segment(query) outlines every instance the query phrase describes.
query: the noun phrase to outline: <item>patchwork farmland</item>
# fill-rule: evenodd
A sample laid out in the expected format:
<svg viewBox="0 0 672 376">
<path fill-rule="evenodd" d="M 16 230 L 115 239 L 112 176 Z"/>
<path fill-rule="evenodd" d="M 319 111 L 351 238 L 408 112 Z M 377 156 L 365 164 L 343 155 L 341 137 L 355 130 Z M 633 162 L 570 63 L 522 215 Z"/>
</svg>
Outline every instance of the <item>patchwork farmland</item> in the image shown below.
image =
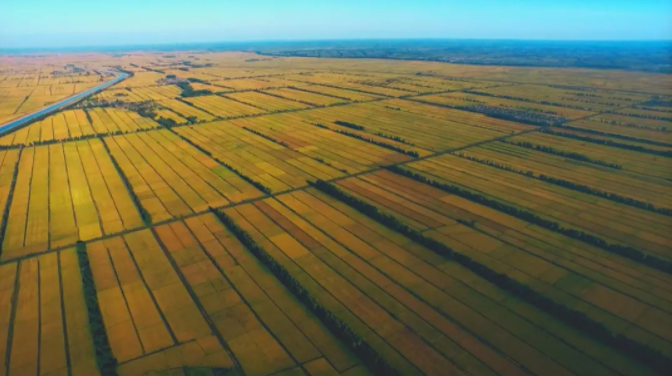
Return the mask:
<svg viewBox="0 0 672 376">
<path fill-rule="evenodd" d="M 672 367 L 672 156 L 670 75 L 646 73 L 550 68 L 545 76 L 533 69 L 362 59 L 263 58 L 253 53 L 220 52 L 189 53 L 130 52 L 121 57 L 104 54 L 2 57 L 8 64 L 0 66 L 0 124 L 44 105 L 41 98 L 69 96 L 111 77 L 77 72 L 54 76 L 43 73 L 43 64 L 76 64 L 92 71 L 107 66 L 125 71 L 129 77 L 106 90 L 0 136 L 0 376 L 175 375 L 537 375 L 616 376 L 667 375 Z"/>
</svg>

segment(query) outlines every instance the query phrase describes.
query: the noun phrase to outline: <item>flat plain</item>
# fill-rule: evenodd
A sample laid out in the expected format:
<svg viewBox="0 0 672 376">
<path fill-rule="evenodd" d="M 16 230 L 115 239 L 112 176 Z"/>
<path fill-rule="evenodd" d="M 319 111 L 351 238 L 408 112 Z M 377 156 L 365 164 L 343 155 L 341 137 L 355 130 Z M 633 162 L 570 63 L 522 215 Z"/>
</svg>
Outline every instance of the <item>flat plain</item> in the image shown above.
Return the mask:
<svg viewBox="0 0 672 376">
<path fill-rule="evenodd" d="M 173 53 L 143 52 L 0 56 L 0 125 L 113 78 L 99 69 L 126 71 L 128 79 L 57 112 L 0 135 L 0 376 L 147 375 L 524 375 L 629 376 L 670 374 L 672 359 L 672 75 L 593 69 L 477 66 L 392 60 L 268 57 L 242 52 L 181 51 Z"/>
</svg>

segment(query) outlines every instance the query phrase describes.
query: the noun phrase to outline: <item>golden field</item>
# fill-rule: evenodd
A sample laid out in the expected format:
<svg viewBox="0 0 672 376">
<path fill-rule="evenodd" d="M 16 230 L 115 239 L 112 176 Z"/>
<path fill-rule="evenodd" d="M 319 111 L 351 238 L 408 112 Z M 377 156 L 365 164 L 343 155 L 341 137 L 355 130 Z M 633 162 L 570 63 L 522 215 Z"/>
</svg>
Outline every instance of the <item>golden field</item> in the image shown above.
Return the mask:
<svg viewBox="0 0 672 376">
<path fill-rule="evenodd" d="M 670 75 L 609 70 L 475 66 L 439 63 L 365 59 L 263 58 L 251 53 L 186 51 L 173 53 L 80 54 L 0 56 L 0 125 L 113 78 L 97 70 L 123 70 L 130 77 L 94 96 L 0 136 L 0 376 L 65 375 L 503 375 L 632 376 L 665 374 L 672 366 L 672 140 L 672 79 Z"/>
</svg>

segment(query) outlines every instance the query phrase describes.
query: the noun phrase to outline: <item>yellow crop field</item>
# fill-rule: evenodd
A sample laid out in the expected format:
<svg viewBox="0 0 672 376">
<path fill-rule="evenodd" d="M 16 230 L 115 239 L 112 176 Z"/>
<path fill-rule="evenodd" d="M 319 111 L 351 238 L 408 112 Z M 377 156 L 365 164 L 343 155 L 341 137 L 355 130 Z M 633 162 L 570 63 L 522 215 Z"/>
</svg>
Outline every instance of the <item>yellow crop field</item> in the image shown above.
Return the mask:
<svg viewBox="0 0 672 376">
<path fill-rule="evenodd" d="M 12 214 L 7 224 L 7 234 L 3 240 L 3 259 L 19 257 L 23 255 L 72 244 L 79 239 L 87 240 L 137 227 L 142 223 L 137 210 L 133 205 L 100 140 L 92 140 L 23 149 L 15 188 L 24 192 L 15 197 L 8 212 Z"/>
<path fill-rule="evenodd" d="M 624 43 L 587 53 L 591 58 L 568 62 L 572 54 L 535 60 L 548 46 L 544 42 L 522 54 L 491 50 L 490 44 L 522 45 L 527 42 L 376 41 L 381 47 L 397 43 L 405 47 L 360 48 L 370 41 L 317 42 L 286 50 L 283 43 L 259 44 L 259 53 L 199 48 L 73 53 L 0 54 L 0 376 L 295 376 L 304 375 L 383 376 L 420 375 L 431 376 L 666 376 L 672 368 L 672 115 L 672 76 L 659 68 L 636 71 L 634 64 L 653 57 L 629 57 L 627 67 L 616 69 L 621 58 L 613 58 L 614 69 L 586 68 L 599 55 L 646 44 Z M 53 111 L 42 110 L 49 104 L 95 86 L 100 89 Z M 439 43 L 472 44 L 490 53 L 477 54 L 464 47 L 433 49 Z M 27 114 L 30 120 L 4 125 Z M 556 43 L 554 50 L 574 42 Z"/>
</svg>

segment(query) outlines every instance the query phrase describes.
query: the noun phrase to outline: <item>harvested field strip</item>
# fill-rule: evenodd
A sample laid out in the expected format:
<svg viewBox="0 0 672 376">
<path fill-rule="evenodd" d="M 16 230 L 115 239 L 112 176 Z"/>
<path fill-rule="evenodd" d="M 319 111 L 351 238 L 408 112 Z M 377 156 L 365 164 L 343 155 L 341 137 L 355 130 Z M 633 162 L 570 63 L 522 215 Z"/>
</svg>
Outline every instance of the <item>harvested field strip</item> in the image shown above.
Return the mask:
<svg viewBox="0 0 672 376">
<path fill-rule="evenodd" d="M 176 133 L 187 138 L 211 154 L 213 158 L 218 159 L 275 192 L 305 186 L 308 179 L 324 178 L 331 179 L 344 174 L 303 154 L 292 150 L 226 122 L 218 122 L 200 126 L 174 128 Z"/>
</svg>

